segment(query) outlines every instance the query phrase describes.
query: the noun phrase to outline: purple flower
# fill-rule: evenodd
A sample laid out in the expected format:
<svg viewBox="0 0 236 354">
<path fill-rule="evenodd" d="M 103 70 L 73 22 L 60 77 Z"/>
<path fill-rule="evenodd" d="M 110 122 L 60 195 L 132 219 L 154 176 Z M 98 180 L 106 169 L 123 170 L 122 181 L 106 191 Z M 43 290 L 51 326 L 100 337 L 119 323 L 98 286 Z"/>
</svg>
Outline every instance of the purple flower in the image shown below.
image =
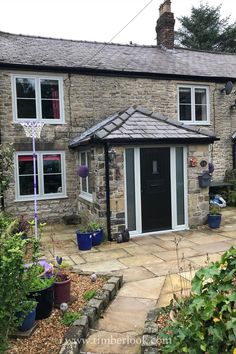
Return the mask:
<svg viewBox="0 0 236 354">
<path fill-rule="evenodd" d="M 62 257 L 56 256 L 56 260 L 59 266 L 60 265 L 62 264 Z"/>
</svg>

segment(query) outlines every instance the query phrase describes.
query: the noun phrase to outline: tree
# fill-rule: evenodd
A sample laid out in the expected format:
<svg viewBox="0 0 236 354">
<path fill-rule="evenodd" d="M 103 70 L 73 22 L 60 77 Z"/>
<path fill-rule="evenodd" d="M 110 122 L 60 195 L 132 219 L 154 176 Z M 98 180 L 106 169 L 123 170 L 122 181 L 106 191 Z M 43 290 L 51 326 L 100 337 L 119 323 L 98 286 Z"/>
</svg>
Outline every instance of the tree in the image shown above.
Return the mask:
<svg viewBox="0 0 236 354">
<path fill-rule="evenodd" d="M 236 53 L 236 22 L 229 24 L 230 17 L 222 18 L 220 13 L 221 5 L 216 7 L 211 7 L 207 4 L 202 4 L 202 2 L 198 8 L 192 7 L 190 17 L 184 16 L 178 18 L 182 26 L 175 34 L 176 38 L 176 44 L 191 49 L 227 52 Z"/>
</svg>

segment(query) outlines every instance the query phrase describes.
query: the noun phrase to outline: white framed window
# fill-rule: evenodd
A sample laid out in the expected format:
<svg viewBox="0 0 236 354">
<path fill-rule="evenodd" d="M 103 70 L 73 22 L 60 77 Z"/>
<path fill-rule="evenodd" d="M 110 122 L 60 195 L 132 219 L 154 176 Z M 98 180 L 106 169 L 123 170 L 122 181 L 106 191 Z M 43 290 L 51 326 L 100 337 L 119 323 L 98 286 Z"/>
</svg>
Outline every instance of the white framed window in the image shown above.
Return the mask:
<svg viewBox="0 0 236 354">
<path fill-rule="evenodd" d="M 88 151 L 83 151 L 79 152 L 79 161 L 80 165 L 85 165 L 88 167 L 89 171 L 89 173 L 87 177 L 80 177 L 80 197 L 81 197 L 89 201 L 91 201 L 93 200 L 92 195 L 93 190 L 92 183 L 91 161 L 91 151 L 87 150 Z"/>
<path fill-rule="evenodd" d="M 178 88 L 178 118 L 181 122 L 189 124 L 200 124 L 198 125 L 210 124 L 210 120 L 209 97 L 209 88 L 205 86 L 179 85 Z"/>
<path fill-rule="evenodd" d="M 38 199 L 54 199 L 64 197 L 66 197 L 65 161 L 64 151 L 41 151 L 36 153 L 36 175 L 37 195 Z M 16 200 L 33 200 L 34 196 L 34 182 L 33 159 L 32 153 L 26 152 L 15 152 L 15 168 Z"/>
<path fill-rule="evenodd" d="M 60 124 L 64 123 L 64 114 L 63 91 L 63 82 L 62 78 L 53 76 L 51 77 L 24 75 L 12 75 L 12 86 L 13 108 L 14 122 L 20 123 L 20 122 L 29 120 L 42 121 L 48 124 Z"/>
</svg>

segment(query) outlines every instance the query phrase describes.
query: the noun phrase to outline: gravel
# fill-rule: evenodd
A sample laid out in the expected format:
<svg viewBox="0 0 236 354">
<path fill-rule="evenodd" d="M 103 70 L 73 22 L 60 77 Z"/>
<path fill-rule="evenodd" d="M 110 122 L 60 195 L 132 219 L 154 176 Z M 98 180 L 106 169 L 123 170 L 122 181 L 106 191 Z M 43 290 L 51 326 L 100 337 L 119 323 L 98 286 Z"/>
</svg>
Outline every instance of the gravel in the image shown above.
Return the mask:
<svg viewBox="0 0 236 354">
<path fill-rule="evenodd" d="M 58 354 L 61 346 L 63 342 L 64 336 L 68 328 L 60 323 L 61 311 L 57 309 L 54 309 L 50 317 L 46 319 L 38 321 L 38 326 L 34 333 L 28 338 L 18 338 L 11 341 L 11 347 L 7 353 L 10 354 Z M 105 278 L 98 276 L 96 282 L 91 282 L 90 276 L 86 275 L 79 275 L 75 273 L 69 273 L 72 281 L 71 286 L 71 293 L 76 299 L 69 307 L 69 311 L 81 311 L 87 302 L 83 297 L 84 293 L 89 290 L 99 290 L 106 282 Z"/>
</svg>

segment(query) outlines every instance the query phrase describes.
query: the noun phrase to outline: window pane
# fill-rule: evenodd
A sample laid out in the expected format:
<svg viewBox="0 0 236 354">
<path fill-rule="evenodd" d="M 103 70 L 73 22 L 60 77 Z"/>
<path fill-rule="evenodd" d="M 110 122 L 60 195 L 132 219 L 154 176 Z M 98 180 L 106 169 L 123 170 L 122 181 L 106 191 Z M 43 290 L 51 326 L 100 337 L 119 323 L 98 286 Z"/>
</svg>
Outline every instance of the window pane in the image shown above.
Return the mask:
<svg viewBox="0 0 236 354">
<path fill-rule="evenodd" d="M 207 108 L 206 106 L 196 105 L 195 108 L 195 120 L 198 121 L 207 121 Z"/>
<path fill-rule="evenodd" d="M 87 192 L 87 187 L 86 178 L 82 178 L 82 190 L 83 192 Z"/>
<path fill-rule="evenodd" d="M 176 186 L 177 206 L 177 225 L 182 225 L 185 223 L 184 206 L 184 176 L 183 155 L 183 149 L 184 148 L 180 147 L 176 149 Z"/>
<path fill-rule="evenodd" d="M 179 101 L 180 105 L 182 103 L 186 103 L 191 104 L 191 88 L 180 88 L 179 91 Z"/>
<path fill-rule="evenodd" d="M 59 100 L 42 100 L 42 118 L 45 119 L 60 119 L 60 109 Z"/>
<path fill-rule="evenodd" d="M 44 192 L 45 194 L 54 193 L 62 193 L 62 181 L 61 174 L 49 174 L 45 175 L 44 176 Z"/>
<path fill-rule="evenodd" d="M 134 149 L 126 149 L 126 176 L 127 196 L 127 211 L 128 227 L 129 231 L 136 230 L 136 218 L 135 197 L 135 185 L 134 164 Z"/>
<path fill-rule="evenodd" d="M 84 152 L 82 152 L 80 156 L 81 156 L 80 162 L 81 160 L 81 165 L 86 165 L 86 153 Z"/>
<path fill-rule="evenodd" d="M 36 117 L 36 101 L 32 99 L 17 99 L 17 118 L 26 118 L 35 119 Z"/>
<path fill-rule="evenodd" d="M 206 104 L 206 89 L 195 89 L 195 104 Z"/>
<path fill-rule="evenodd" d="M 31 155 L 21 155 L 19 156 L 18 156 L 19 174 L 20 175 L 33 174 L 33 156 Z M 37 172 L 37 156 L 36 158 L 36 174 Z"/>
<path fill-rule="evenodd" d="M 180 115 L 179 119 L 182 121 L 191 121 L 192 117 L 191 116 L 191 105 L 180 105 Z"/>
<path fill-rule="evenodd" d="M 40 80 L 41 88 L 41 98 L 52 99 L 59 99 L 59 89 L 58 80 L 50 80 L 42 79 L 44 80 Z"/>
<path fill-rule="evenodd" d="M 20 176 L 19 179 L 20 195 L 34 195 L 34 186 L 33 184 L 34 180 L 34 176 L 32 175 L 30 176 Z M 38 176 L 36 176 L 37 190 L 37 195 L 38 193 Z"/>
<path fill-rule="evenodd" d="M 16 88 L 17 98 L 35 98 L 35 79 L 23 78 L 16 78 Z"/>
<path fill-rule="evenodd" d="M 61 173 L 61 155 L 59 154 L 53 154 L 49 155 L 43 155 L 43 170 L 44 174 L 59 173 Z"/>
</svg>

